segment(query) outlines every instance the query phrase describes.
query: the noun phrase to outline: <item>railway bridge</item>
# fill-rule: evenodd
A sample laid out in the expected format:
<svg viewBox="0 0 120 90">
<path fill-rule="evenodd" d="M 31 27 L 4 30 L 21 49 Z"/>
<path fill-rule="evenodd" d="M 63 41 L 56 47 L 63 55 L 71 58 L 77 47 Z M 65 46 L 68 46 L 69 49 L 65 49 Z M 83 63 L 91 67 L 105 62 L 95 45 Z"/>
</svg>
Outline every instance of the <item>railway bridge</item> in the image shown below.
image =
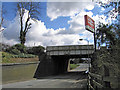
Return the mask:
<svg viewBox="0 0 120 90">
<path fill-rule="evenodd" d="M 94 52 L 94 46 L 92 45 L 66 45 L 64 46 L 47 46 L 46 49 L 46 53 L 39 57 L 40 61 L 40 62 L 34 76 L 35 77 L 37 78 L 43 76 L 54 75 L 64 73 L 68 71 L 68 69 L 71 57 L 72 58 L 90 58 Z"/>
</svg>

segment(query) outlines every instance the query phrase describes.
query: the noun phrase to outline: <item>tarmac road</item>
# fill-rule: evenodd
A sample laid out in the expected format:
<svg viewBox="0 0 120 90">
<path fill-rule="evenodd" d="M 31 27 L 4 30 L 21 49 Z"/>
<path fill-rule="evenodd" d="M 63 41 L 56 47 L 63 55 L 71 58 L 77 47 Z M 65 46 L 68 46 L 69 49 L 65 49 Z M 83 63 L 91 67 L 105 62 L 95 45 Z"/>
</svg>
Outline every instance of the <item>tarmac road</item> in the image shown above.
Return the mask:
<svg viewBox="0 0 120 90">
<path fill-rule="evenodd" d="M 69 71 L 69 72 L 73 72 L 76 71 L 74 72 L 79 71 L 77 72 L 83 71 L 87 71 L 89 67 L 89 65 L 85 63 L 81 63 L 83 64 L 79 64 L 80 66 L 74 69 Z"/>
<path fill-rule="evenodd" d="M 2 85 L 2 88 L 87 88 L 87 76 L 84 72 L 83 68 L 80 68 L 84 66 L 84 70 L 86 67 L 86 65 L 82 65 L 84 64 L 81 65 L 74 70 L 71 71 L 67 73 L 55 76 L 51 76 L 38 79 L 34 80 L 32 80 L 21 82 L 11 83 Z M 82 69 L 81 71 L 79 70 Z"/>
</svg>

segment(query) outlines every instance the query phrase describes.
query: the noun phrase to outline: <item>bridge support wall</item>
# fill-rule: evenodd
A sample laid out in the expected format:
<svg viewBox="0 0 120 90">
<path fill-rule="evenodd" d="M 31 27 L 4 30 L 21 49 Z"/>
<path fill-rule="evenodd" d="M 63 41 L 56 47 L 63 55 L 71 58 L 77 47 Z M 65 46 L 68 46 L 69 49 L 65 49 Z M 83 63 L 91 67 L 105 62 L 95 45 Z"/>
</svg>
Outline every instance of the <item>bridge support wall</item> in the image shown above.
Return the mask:
<svg viewBox="0 0 120 90">
<path fill-rule="evenodd" d="M 48 56 L 45 54 L 44 54 L 40 57 L 39 56 L 40 62 L 38 66 L 34 75 L 34 78 L 38 78 L 46 76 L 55 75 L 67 72 L 68 68 L 69 58 L 67 57 L 62 58 L 64 57 L 52 57 Z M 42 57 L 43 57 L 45 58 L 40 58 Z"/>
<path fill-rule="evenodd" d="M 39 56 L 40 63 L 39 64 L 34 75 L 34 78 L 38 78 L 51 75 L 54 73 L 54 67 L 55 69 L 53 61 L 50 57 L 45 54 L 41 55 L 43 56 Z M 42 58 L 41 59 L 41 57 L 42 57 Z"/>
<path fill-rule="evenodd" d="M 69 66 L 68 62 L 69 64 L 69 58 L 67 57 L 52 57 L 54 64 L 55 68 L 54 69 L 55 74 L 57 74 L 66 73 L 68 70 L 68 64 Z"/>
</svg>

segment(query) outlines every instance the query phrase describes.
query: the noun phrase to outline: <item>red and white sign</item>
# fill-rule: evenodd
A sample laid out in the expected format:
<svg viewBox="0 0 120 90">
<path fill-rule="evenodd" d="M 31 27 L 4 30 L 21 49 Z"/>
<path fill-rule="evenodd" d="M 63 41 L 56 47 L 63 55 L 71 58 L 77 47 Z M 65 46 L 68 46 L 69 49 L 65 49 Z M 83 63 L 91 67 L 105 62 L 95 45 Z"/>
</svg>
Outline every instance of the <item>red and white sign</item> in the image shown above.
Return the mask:
<svg viewBox="0 0 120 90">
<path fill-rule="evenodd" d="M 84 16 L 85 20 L 85 26 L 86 30 L 90 31 L 90 32 L 94 33 L 95 25 L 95 24 L 94 20 L 87 15 Z"/>
</svg>

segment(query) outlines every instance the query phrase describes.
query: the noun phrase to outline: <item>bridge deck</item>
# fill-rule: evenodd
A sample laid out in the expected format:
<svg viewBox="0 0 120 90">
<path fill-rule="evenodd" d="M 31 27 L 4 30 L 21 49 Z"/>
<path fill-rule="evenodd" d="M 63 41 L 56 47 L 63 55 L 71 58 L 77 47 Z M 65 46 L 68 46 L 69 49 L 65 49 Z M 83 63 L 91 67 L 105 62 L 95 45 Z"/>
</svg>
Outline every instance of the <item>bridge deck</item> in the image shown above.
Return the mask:
<svg viewBox="0 0 120 90">
<path fill-rule="evenodd" d="M 66 46 L 47 46 L 46 51 L 47 51 L 47 55 L 58 55 L 56 56 L 61 55 L 79 55 L 92 54 L 94 52 L 94 48 L 93 45 L 68 45 Z"/>
</svg>

